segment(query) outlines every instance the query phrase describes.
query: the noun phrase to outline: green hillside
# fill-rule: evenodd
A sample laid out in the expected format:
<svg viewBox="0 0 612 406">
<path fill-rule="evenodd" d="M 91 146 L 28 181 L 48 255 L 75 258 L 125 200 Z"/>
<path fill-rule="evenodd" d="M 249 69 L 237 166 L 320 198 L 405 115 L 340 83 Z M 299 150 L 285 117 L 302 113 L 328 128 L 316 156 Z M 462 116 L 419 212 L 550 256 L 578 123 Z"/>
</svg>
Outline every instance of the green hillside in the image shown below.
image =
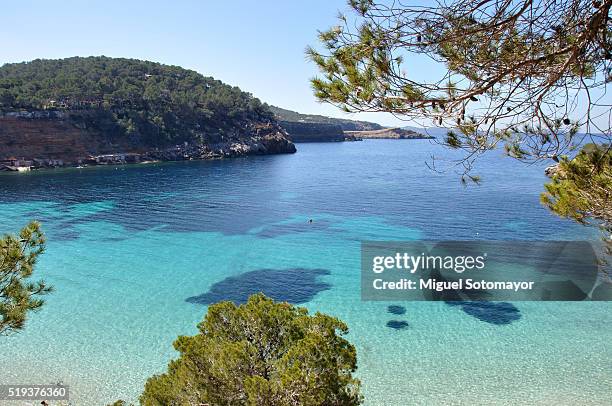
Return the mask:
<svg viewBox="0 0 612 406">
<path fill-rule="evenodd" d="M 195 142 L 214 142 L 255 124 L 274 122 L 274 117 L 268 108 L 250 94 L 194 71 L 147 61 L 99 56 L 101 57 L 78 57 L 56 60 L 36 60 L 29 62 L 9 64 L 0 67 L 0 111 L 47 110 L 70 110 L 72 119 L 83 120 L 83 124 L 114 136 L 124 136 L 151 145 L 164 145 L 186 141 Z"/>
</svg>

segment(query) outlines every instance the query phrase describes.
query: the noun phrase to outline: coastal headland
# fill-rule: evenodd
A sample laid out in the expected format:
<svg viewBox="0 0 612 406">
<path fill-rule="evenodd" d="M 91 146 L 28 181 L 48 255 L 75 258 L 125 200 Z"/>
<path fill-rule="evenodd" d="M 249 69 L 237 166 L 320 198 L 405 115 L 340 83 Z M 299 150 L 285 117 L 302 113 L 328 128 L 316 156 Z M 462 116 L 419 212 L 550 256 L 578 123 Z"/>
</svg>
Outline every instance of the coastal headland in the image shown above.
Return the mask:
<svg viewBox="0 0 612 406">
<path fill-rule="evenodd" d="M 166 161 L 219 158 L 296 152 L 296 148 L 265 103 L 238 88 L 187 69 L 142 60 L 102 57 L 77 57 L 54 60 L 36 60 L 25 63 L 7 64 L 0 67 L 0 170 L 22 170 L 51 167 L 132 163 L 156 160 Z"/>
<path fill-rule="evenodd" d="M 431 139 L 436 138 L 430 135 L 420 133 L 412 130 L 397 127 L 393 128 L 385 128 L 377 130 L 351 131 L 345 131 L 346 136 L 364 139 Z"/>
<path fill-rule="evenodd" d="M 364 139 L 431 139 L 435 137 L 411 129 L 395 127 L 384 127 L 377 123 L 357 120 L 336 118 L 311 114 L 304 114 L 274 106 L 269 106 L 280 124 L 287 132 L 292 141 L 300 143 L 307 142 L 327 142 L 360 141 Z"/>
</svg>

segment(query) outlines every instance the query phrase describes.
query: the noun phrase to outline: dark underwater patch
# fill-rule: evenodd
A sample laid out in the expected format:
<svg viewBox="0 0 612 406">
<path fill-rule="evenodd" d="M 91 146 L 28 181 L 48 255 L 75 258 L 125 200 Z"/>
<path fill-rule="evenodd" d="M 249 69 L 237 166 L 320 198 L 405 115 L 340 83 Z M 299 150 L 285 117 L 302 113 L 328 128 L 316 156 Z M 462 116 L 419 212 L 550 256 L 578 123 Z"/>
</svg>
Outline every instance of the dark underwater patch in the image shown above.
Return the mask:
<svg viewBox="0 0 612 406">
<path fill-rule="evenodd" d="M 264 228 L 256 233 L 257 236 L 263 238 L 273 238 L 285 235 L 312 232 L 324 231 L 329 229 L 334 224 L 330 221 L 326 220 L 315 220 L 311 223 L 307 220 L 300 222 L 293 222 L 273 224 Z"/>
<path fill-rule="evenodd" d="M 313 299 L 319 292 L 330 289 L 332 285 L 318 280 L 320 276 L 331 274 L 327 269 L 313 269 L 295 268 L 293 269 L 261 269 L 230 277 L 214 284 L 209 291 L 200 295 L 187 298 L 187 302 L 206 305 L 227 300 L 240 304 L 245 303 L 250 295 L 261 292 L 277 301 L 284 301 L 295 304 L 305 303 Z"/>
<path fill-rule="evenodd" d="M 127 240 L 127 237 L 107 237 L 109 238 L 104 238 L 99 241 L 108 242 L 122 242 Z"/>
<path fill-rule="evenodd" d="M 409 325 L 409 323 L 405 321 L 395 320 L 391 320 L 386 323 L 386 325 L 387 327 L 398 330 L 404 329 L 408 327 Z"/>
<path fill-rule="evenodd" d="M 64 229 L 62 230 L 53 230 L 49 233 L 54 241 L 71 241 L 76 240 L 80 237 L 80 233 L 72 229 Z"/>
<path fill-rule="evenodd" d="M 398 315 L 402 315 L 406 313 L 406 309 L 404 306 L 394 305 L 390 305 L 387 307 L 387 311 L 392 314 Z"/>
<path fill-rule="evenodd" d="M 506 325 L 518 320 L 521 318 L 520 310 L 512 304 L 507 302 L 468 301 L 446 301 L 445 304 L 452 306 L 460 306 L 465 313 L 485 322 L 496 325 Z"/>
</svg>

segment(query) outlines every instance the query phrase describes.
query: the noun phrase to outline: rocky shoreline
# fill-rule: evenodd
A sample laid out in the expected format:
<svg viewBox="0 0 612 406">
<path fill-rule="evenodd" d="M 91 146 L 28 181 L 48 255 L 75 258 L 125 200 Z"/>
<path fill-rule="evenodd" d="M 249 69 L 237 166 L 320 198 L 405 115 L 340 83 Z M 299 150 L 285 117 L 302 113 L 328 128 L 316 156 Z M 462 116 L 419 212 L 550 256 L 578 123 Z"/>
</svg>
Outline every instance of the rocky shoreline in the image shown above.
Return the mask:
<svg viewBox="0 0 612 406">
<path fill-rule="evenodd" d="M 107 139 L 101 134 L 76 126 L 63 116 L 57 117 L 32 116 L 30 113 L 27 117 L 11 115 L 0 116 L 0 171 L 17 171 L 21 172 L 35 169 L 142 163 L 157 161 L 179 161 L 217 159 L 256 155 L 295 153 L 297 148 L 288 138 L 286 133 L 276 123 L 255 124 L 247 128 L 237 129 L 235 134 L 227 134 L 221 142 L 184 143 L 179 145 L 160 147 L 149 147 L 136 143 Z"/>
<path fill-rule="evenodd" d="M 258 141 L 249 143 L 229 143 L 210 145 L 177 145 L 169 148 L 152 150 L 141 153 L 133 152 L 121 152 L 97 155 L 92 155 L 73 161 L 65 161 L 61 159 L 52 159 L 20 157 L 0 158 L 0 171 L 6 171 L 25 172 L 31 170 L 66 167 L 79 167 L 130 164 L 175 161 L 208 160 L 230 158 L 253 155 L 262 155 L 296 153 L 295 145 L 285 139 L 278 139 L 274 137 L 267 137 Z"/>
</svg>

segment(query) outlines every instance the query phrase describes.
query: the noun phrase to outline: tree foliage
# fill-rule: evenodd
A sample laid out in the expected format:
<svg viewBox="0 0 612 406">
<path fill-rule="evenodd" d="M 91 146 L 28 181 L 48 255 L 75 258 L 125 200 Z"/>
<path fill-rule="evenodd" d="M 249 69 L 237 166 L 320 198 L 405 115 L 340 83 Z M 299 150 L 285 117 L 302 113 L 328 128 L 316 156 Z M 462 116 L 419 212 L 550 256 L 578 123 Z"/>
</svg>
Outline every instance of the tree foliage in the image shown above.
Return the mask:
<svg viewBox="0 0 612 406">
<path fill-rule="evenodd" d="M 0 241 L 0 334 L 8 334 L 21 330 L 24 326 L 29 312 L 40 309 L 44 302 L 40 297 L 50 292 L 52 287 L 46 285 L 42 280 L 35 282 L 30 281 L 38 258 L 45 250 L 45 239 L 38 222 L 32 222 L 21 230 L 19 236 L 7 235 L 3 236 Z"/>
<path fill-rule="evenodd" d="M 550 183 L 545 185 L 546 190 L 541 197 L 542 203 L 547 206 L 550 210 L 560 216 L 572 219 L 582 224 L 597 226 L 603 230 L 607 255 L 612 254 L 612 152 L 609 146 L 599 146 L 591 144 L 586 146 L 572 159 L 563 156 Z"/>
<path fill-rule="evenodd" d="M 0 111 L 30 110 L 34 109 L 67 110 L 81 113 L 81 124 L 98 125 L 105 132 L 113 132 L 121 136 L 143 139 L 153 145 L 176 143 L 186 141 L 197 141 L 203 137 L 217 137 L 255 121 L 267 122 L 275 119 L 267 106 L 251 95 L 214 79 L 186 69 L 145 61 L 100 56 L 83 58 L 78 57 L 56 60 L 35 60 L 30 62 L 4 65 L 0 69 Z"/>
<path fill-rule="evenodd" d="M 322 101 L 333 103 L 347 111 L 385 111 L 406 119 L 423 118 L 443 127 L 458 129 L 448 136 L 447 145 L 468 151 L 466 161 L 502 143 L 509 155 L 522 160 L 554 158 L 574 147 L 578 129 L 584 129 L 594 142 L 610 143 L 610 105 L 605 86 L 612 80 L 612 43 L 610 11 L 612 0 L 533 1 L 529 0 L 458 0 L 437 3 L 433 6 L 407 6 L 405 2 L 365 0 L 349 0 L 356 17 L 340 15 L 339 25 L 320 33 L 321 50 L 307 48 L 308 55 L 318 66 L 323 76 L 312 79 L 315 95 Z M 441 73 L 431 80 L 421 80 L 412 63 L 427 60 L 436 65 L 428 75 L 435 75 L 441 66 Z"/>
<path fill-rule="evenodd" d="M 251 296 L 246 304 L 238 306 L 230 302 L 222 302 L 211 306 L 203 322 L 199 324 L 199 334 L 191 337 L 180 336 L 173 345 L 181 354 L 178 359 L 171 362 L 166 373 L 154 376 L 147 381 L 140 403 L 147 406 L 212 404 L 217 405 L 312 405 L 341 406 L 361 404 L 360 382 L 351 375 L 356 369 L 356 352 L 354 346 L 341 336 L 348 332 L 347 326 L 338 319 L 320 313 L 310 316 L 305 308 L 295 307 L 287 303 L 277 303 L 261 294 Z"/>
</svg>

